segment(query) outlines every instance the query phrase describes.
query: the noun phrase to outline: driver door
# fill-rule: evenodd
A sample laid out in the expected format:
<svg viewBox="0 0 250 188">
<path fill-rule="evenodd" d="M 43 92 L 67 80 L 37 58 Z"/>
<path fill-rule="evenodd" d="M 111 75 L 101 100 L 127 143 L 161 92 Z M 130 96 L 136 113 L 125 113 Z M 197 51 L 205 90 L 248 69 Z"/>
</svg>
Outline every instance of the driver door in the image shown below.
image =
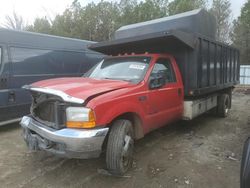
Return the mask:
<svg viewBox="0 0 250 188">
<path fill-rule="evenodd" d="M 155 74 L 164 74 L 165 84 L 159 88 L 149 89 L 149 95 L 148 93 L 149 99 L 149 114 L 151 117 L 151 130 L 162 126 L 168 123 L 181 117 L 182 113 L 182 104 L 183 100 L 182 89 L 181 84 L 177 82 L 176 75 L 173 64 L 169 58 L 159 58 L 156 62 L 150 76 L 149 81 L 153 78 Z"/>
</svg>

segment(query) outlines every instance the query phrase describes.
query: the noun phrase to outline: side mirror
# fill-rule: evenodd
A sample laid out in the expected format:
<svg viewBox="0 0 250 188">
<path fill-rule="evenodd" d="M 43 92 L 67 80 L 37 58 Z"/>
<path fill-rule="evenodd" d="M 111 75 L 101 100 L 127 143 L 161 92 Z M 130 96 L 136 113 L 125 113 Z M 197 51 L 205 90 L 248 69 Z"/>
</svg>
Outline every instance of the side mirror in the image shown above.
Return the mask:
<svg viewBox="0 0 250 188">
<path fill-rule="evenodd" d="M 155 89 L 160 88 L 166 84 L 166 80 L 164 72 L 159 71 L 158 73 L 155 73 L 150 76 L 149 84 L 149 88 L 151 89 Z"/>
<path fill-rule="evenodd" d="M 240 182 L 241 186 L 239 187 L 244 188 L 249 188 L 250 186 L 250 138 L 248 138 L 244 144 L 242 157 L 241 166 Z"/>
</svg>

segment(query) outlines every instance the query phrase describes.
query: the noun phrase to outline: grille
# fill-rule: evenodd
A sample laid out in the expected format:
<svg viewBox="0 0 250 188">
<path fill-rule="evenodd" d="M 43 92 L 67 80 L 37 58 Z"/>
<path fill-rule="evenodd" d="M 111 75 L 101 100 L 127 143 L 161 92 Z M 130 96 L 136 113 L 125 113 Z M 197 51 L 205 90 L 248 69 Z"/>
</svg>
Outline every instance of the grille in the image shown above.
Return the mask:
<svg viewBox="0 0 250 188">
<path fill-rule="evenodd" d="M 36 119 L 40 122 L 50 127 L 55 129 L 59 129 L 65 127 L 65 105 L 60 101 L 52 96 L 45 95 L 41 94 L 39 95 L 35 94 L 37 95 L 31 95 L 33 96 L 33 100 L 32 105 L 31 112 L 35 119 Z"/>
<path fill-rule="evenodd" d="M 37 116 L 40 119 L 44 121 L 46 121 L 52 123 L 56 123 L 55 120 L 56 119 L 55 116 L 55 103 L 53 102 L 45 102 L 41 104 L 34 109 L 34 113 L 36 117 Z"/>
</svg>

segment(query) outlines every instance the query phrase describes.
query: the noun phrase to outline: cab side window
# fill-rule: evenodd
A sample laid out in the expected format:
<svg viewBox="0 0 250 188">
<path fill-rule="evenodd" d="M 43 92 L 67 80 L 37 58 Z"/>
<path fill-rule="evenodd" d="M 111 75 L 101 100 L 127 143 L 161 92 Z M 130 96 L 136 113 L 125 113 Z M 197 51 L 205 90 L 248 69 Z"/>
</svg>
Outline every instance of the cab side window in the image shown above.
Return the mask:
<svg viewBox="0 0 250 188">
<path fill-rule="evenodd" d="M 158 74 L 163 74 L 166 80 L 166 83 L 172 83 L 176 82 L 176 77 L 170 60 L 166 58 L 162 58 L 158 59 L 151 73 L 151 77 L 153 77 Z"/>
</svg>

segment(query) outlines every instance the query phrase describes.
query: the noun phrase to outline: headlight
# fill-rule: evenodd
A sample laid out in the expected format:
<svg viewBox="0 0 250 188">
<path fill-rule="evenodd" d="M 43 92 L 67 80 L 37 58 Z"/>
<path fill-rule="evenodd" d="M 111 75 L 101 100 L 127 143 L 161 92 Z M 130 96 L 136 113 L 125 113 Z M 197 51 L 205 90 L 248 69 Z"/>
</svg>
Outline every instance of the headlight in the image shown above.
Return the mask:
<svg viewBox="0 0 250 188">
<path fill-rule="evenodd" d="M 67 123 L 66 122 L 67 127 L 74 128 L 91 128 L 95 127 L 96 123 L 95 120 L 95 116 L 93 110 L 89 109 L 90 108 L 80 107 L 69 107 L 66 109 L 66 113 Z"/>
</svg>

